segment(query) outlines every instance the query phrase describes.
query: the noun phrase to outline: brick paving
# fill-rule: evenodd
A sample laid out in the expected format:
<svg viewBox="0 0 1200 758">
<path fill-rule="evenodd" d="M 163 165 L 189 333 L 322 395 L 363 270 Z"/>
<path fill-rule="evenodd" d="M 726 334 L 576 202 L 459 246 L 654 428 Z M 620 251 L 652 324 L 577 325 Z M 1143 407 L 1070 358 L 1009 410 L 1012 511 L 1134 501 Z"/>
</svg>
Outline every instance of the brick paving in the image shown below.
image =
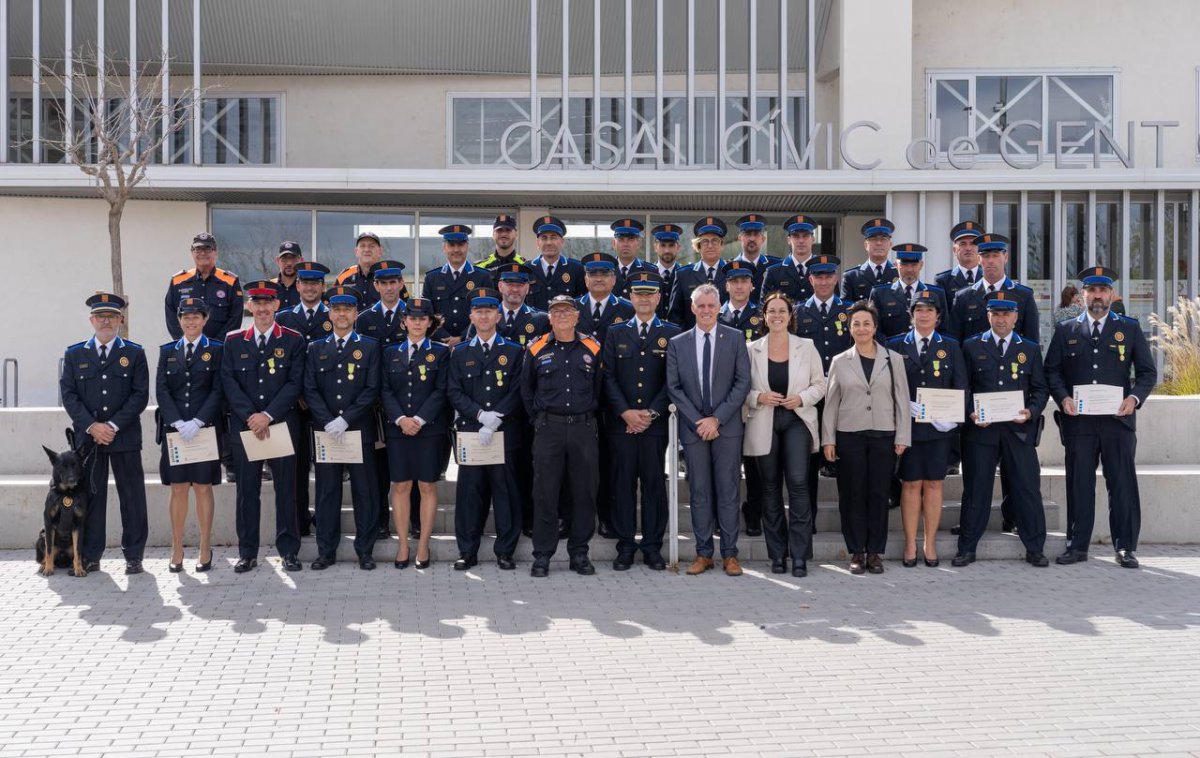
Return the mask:
<svg viewBox="0 0 1200 758">
<path fill-rule="evenodd" d="M 439 562 L 427 570 L 361 572 L 347 562 L 323 573 L 285 574 L 274 557 L 246 577 L 232 574 L 233 550 L 219 548 L 214 573 L 184 574 L 168 574 L 166 550 L 150 550 L 143 576 L 125 577 L 116 558 L 87 579 L 36 576 L 30 551 L 0 553 L 0 756 L 408 755 L 459 756 L 865 755 L 1041 755 L 1200 754 L 1200 547 L 1142 550 L 1143 571 L 1121 570 L 1099 549 L 1085 565 L 1037 570 L 1016 561 L 988 561 L 963 569 L 904 569 L 890 561 L 884 576 L 850 576 L 840 565 L 821 564 L 804 581 L 764 574 L 765 564 L 752 561 L 744 578 L 656 574 L 639 565 L 621 574 L 600 563 L 596 577 L 579 577 L 560 568 L 542 581 L 486 563 L 464 575 Z"/>
</svg>

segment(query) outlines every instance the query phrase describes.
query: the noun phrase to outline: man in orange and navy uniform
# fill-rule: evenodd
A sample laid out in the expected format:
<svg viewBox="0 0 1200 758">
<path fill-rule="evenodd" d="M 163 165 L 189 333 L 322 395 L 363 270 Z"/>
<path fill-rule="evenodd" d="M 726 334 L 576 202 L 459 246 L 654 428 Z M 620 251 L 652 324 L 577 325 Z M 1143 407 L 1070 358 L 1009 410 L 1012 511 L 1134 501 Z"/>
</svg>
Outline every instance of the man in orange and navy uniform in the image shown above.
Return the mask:
<svg viewBox="0 0 1200 758">
<path fill-rule="evenodd" d="M 237 275 L 216 266 L 217 244 L 215 236 L 203 231 L 193 238 L 191 253 L 196 267 L 180 271 L 171 277 L 165 299 L 165 320 L 168 332 L 177 341 L 183 334 L 178 322 L 178 305 L 181 300 L 191 297 L 200 298 L 208 305 L 210 316 L 204 327 L 204 335 L 211 339 L 223 340 L 227 333 L 240 328 L 243 315 L 243 291 Z"/>
</svg>

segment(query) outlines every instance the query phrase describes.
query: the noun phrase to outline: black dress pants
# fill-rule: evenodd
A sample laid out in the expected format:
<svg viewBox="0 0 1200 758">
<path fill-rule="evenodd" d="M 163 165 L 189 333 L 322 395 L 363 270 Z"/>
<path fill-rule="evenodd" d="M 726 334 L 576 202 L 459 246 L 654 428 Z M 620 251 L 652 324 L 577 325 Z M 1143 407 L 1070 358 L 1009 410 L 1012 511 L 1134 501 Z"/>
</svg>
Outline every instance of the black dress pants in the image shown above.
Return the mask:
<svg viewBox="0 0 1200 758">
<path fill-rule="evenodd" d="M 774 412 L 771 450 L 767 455 L 751 459 L 756 462 L 763 493 L 762 526 L 770 560 L 784 559 L 789 555 L 795 560 L 806 561 L 812 557 L 812 514 L 809 498 L 811 451 L 811 436 L 805 423 L 791 410 L 776 408 Z M 788 509 L 785 517 L 782 490 L 785 481 L 788 493 Z"/>
<path fill-rule="evenodd" d="M 569 488 L 571 509 L 567 549 L 571 557 L 586 556 L 595 527 L 597 490 L 599 470 L 597 422 L 591 415 L 560 416 L 546 413 L 535 419 L 532 450 L 534 461 L 534 507 L 533 552 L 535 557 L 551 557 L 557 549 L 559 504 L 564 484 Z"/>
<path fill-rule="evenodd" d="M 888 502 L 896 462 L 894 435 L 877 436 L 854 432 L 837 431 L 836 439 L 839 503 L 842 531 L 849 553 L 884 553 L 886 546 L 888 523 Z"/>
<path fill-rule="evenodd" d="M 617 537 L 617 550 L 619 555 L 632 555 L 639 549 L 647 556 L 660 554 L 668 519 L 666 483 L 663 474 L 668 437 L 664 435 L 626 434 L 623 430 L 619 433 L 609 433 L 608 439 L 614 471 L 612 518 L 612 525 Z M 641 544 L 636 541 L 639 484 L 641 495 Z"/>
</svg>

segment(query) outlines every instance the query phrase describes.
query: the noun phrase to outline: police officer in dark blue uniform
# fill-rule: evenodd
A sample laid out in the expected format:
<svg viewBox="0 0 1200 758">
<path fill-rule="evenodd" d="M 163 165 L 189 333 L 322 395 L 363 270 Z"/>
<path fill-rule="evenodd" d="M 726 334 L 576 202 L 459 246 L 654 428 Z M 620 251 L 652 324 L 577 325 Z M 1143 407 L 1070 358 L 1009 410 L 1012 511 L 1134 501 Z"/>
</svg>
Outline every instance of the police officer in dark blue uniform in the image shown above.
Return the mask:
<svg viewBox="0 0 1200 758">
<path fill-rule="evenodd" d="M 551 332 L 537 340 L 530 346 L 522 376 L 521 391 L 526 411 L 533 419 L 534 435 L 532 446 L 535 470 L 534 489 L 535 513 L 532 577 L 548 576 L 550 559 L 558 546 L 558 508 L 565 478 L 570 491 L 571 514 L 567 548 L 571 570 L 582 575 L 594 574 L 595 570 L 587 555 L 596 517 L 596 494 L 599 469 L 596 412 L 601 390 L 600 345 L 592 338 L 576 330 L 579 314 L 577 301 L 569 296 L 559 296 L 550 303 Z"/>
<path fill-rule="evenodd" d="M 77 446 L 83 446 L 85 438 L 95 446 L 87 473 L 90 493 L 80 549 L 82 574 L 100 570 L 100 559 L 106 544 L 107 481 L 110 465 L 116 482 L 122 525 L 121 545 L 126 563 L 125 574 L 141 574 L 144 549 L 148 534 L 144 473 L 141 461 L 142 436 L 140 414 L 147 406 L 149 394 L 148 368 L 142 347 L 118 336 L 126 302 L 123 297 L 108 293 L 98 293 L 86 299 L 94 335 L 86 341 L 69 346 L 65 351 L 60 386 L 63 405 L 71 419 Z"/>
<path fill-rule="evenodd" d="M 1005 462 L 1000 475 L 1008 479 L 1014 505 L 1018 534 L 1026 549 L 1025 560 L 1036 567 L 1049 566 L 1043 551 L 1046 535 L 1045 517 L 1040 486 L 1040 466 L 1036 449 L 1042 421 L 1041 414 L 1049 396 L 1039 345 L 1013 330 L 1018 318 L 1018 302 L 1009 291 L 998 291 L 986 302 L 991 328 L 962 343 L 969 383 L 966 407 L 974 408 L 972 398 L 985 393 L 1021 391 L 1025 403 L 1019 418 L 1011 421 L 991 422 L 972 410 L 964 442 L 965 487 L 970 487 L 969 496 L 964 498 L 961 531 L 952 565 L 962 567 L 975 561 L 977 544 L 985 532 L 990 513 L 996 462 Z"/>
<path fill-rule="evenodd" d="M 755 298 L 761 299 L 763 278 L 769 268 L 781 262 L 779 257 L 768 255 L 763 251 L 767 241 L 767 235 L 765 231 L 766 219 L 760 214 L 752 213 L 740 217 L 736 223 L 739 229 L 737 238 L 742 250 L 733 260 L 742 261 L 751 267 L 754 293 Z"/>
<path fill-rule="evenodd" d="M 459 464 L 455 507 L 455 532 L 459 556 L 454 565 L 455 570 L 464 571 L 476 565 L 490 497 L 497 534 L 494 549 L 499 569 L 508 570 L 515 568 L 513 554 L 520 535 L 521 524 L 514 463 L 522 444 L 519 384 L 525 351 L 521 346 L 500 336 L 496 330 L 500 318 L 498 293 L 492 289 L 476 288 L 472 299 L 470 320 L 476 331 L 473 338 L 456 346 L 450 356 L 447 396 L 456 413 L 455 428 L 457 432 L 477 434 L 481 445 L 500 444 L 492 439 L 496 432 L 503 433 L 504 463 L 480 465 Z"/>
<path fill-rule="evenodd" d="M 333 329 L 328 337 L 309 346 L 305 360 L 304 397 L 311 414 L 311 432 L 323 431 L 340 443 L 348 432 L 358 433 L 363 454 L 361 464 L 316 463 L 316 535 L 318 556 L 311 565 L 312 570 L 323 570 L 337 562 L 336 554 L 341 535 L 340 527 L 343 469 L 349 471 L 355 526 L 354 546 L 360 570 L 375 569 L 372 553 L 377 534 L 379 497 L 376 491 L 374 444 L 377 438 L 375 406 L 379 396 L 380 374 L 380 345 L 376 340 L 359 335 L 354 328 L 359 302 L 356 292 L 350 287 L 336 286 L 326 292 Z"/>
<path fill-rule="evenodd" d="M 404 286 L 403 271 L 405 267 L 402 262 L 393 260 L 381 260 L 372 265 L 369 272 L 372 285 L 379 296 L 378 300 L 360 313 L 355 324 L 355 331 L 362 335 L 376 340 L 385 347 L 405 340 L 404 321 L 405 302 L 399 298 Z"/>
<path fill-rule="evenodd" d="M 956 265 L 952 268 L 937 274 L 934 282 L 943 289 L 949 299 L 949 305 L 953 308 L 953 299 L 957 292 L 974 284 L 982 275 L 976 241 L 984 232 L 981 225 L 972 221 L 964 221 L 955 225 L 950 233 Z"/>
<path fill-rule="evenodd" d="M 639 257 L 643 243 L 644 224 L 636 218 L 625 218 L 613 222 L 610 226 L 614 235 L 611 243 L 615 259 L 616 282 L 613 291 L 620 298 L 629 299 L 629 283 L 631 276 L 639 271 L 653 268 L 653 264 L 648 263 Z"/>
<path fill-rule="evenodd" d="M 929 291 L 938 302 L 938 309 L 942 319 L 941 331 L 948 333 L 949 310 L 945 294 L 940 288 L 929 285 L 919 279 L 924 255 L 927 250 L 924 246 L 912 243 L 905 243 L 892 248 L 897 262 L 898 276 L 891 284 L 880 285 L 871 291 L 869 298 L 879 312 L 880 320 L 878 334 L 884 340 L 907 333 L 911 328 L 911 305 L 919 293 Z"/>
<path fill-rule="evenodd" d="M 374 265 L 382 260 L 384 251 L 380 237 L 375 232 L 364 230 L 357 235 L 355 243 L 355 253 L 356 263 L 343 269 L 334 279 L 336 285 L 353 287 L 358 295 L 361 307 L 365 309 L 379 300 L 380 296 L 371 279 L 370 270 Z M 405 300 L 409 297 L 405 281 L 401 280 L 399 299 Z"/>
<path fill-rule="evenodd" d="M 790 254 L 784 257 L 779 263 L 768 268 L 763 278 L 763 283 L 758 295 L 760 301 L 768 294 L 775 291 L 783 291 L 793 302 L 801 303 L 812 295 L 812 289 L 808 277 L 807 265 L 811 260 L 816 222 L 803 214 L 797 214 L 785 220 L 782 225 L 787 237 Z"/>
<path fill-rule="evenodd" d="M 533 230 L 537 238 L 537 243 L 540 254 L 528 263 L 532 274 L 531 286 L 527 300 L 532 307 L 545 311 L 551 297 L 564 294 L 576 298 L 583 296 L 586 291 L 583 267 L 581 263 L 562 254 L 567 224 L 555 217 L 543 215 L 533 223 Z"/>
<path fill-rule="evenodd" d="M 292 241 L 286 241 L 280 244 L 276 258 L 279 274 L 271 280 L 279 286 L 280 300 L 279 311 L 286 311 L 297 305 L 300 301 L 298 289 L 297 265 L 302 261 L 302 251 L 299 243 Z"/>
<path fill-rule="evenodd" d="M 676 272 L 680 268 L 677 259 L 680 249 L 680 238 L 684 231 L 682 227 L 674 224 L 662 224 L 654 227 L 651 231 L 652 241 L 656 262 L 650 266 L 657 270 L 662 280 L 661 296 L 657 314 L 660 319 L 667 319 L 673 285 Z"/>
<path fill-rule="evenodd" d="M 514 263 L 522 264 L 528 262 L 515 249 L 517 237 L 517 224 L 516 217 L 510 214 L 502 213 L 495 218 L 492 229 L 492 237 L 496 246 L 491 254 L 480 262 L 477 266 L 494 272 L 499 267 Z"/>
<path fill-rule="evenodd" d="M 898 277 L 898 271 L 888 258 L 895 226 L 891 221 L 885 218 L 874 218 L 863 224 L 861 229 L 868 258 L 861 266 L 848 270 L 843 274 L 842 289 L 842 297 L 852 303 L 868 298 L 872 290 L 880 285 L 892 283 Z"/>
<path fill-rule="evenodd" d="M 208 304 L 210 316 L 203 333 L 209 338 L 223 340 L 226 334 L 240 327 L 243 315 L 243 290 L 237 275 L 216 266 L 217 244 L 215 237 L 207 232 L 202 232 L 193 238 L 191 250 L 195 268 L 182 270 L 171 277 L 165 299 L 165 320 L 168 332 L 174 340 L 183 336 L 178 321 L 178 303 L 186 297 L 198 297 Z"/>
<path fill-rule="evenodd" d="M 221 368 L 222 389 L 231 410 L 233 455 L 237 475 L 236 524 L 239 543 L 239 558 L 234 568 L 235 573 L 244 573 L 256 567 L 260 542 L 261 478 L 264 461 L 249 461 L 239 432 L 250 431 L 262 440 L 271 434 L 270 425 L 286 424 L 283 432 L 294 436 L 292 430 L 298 422 L 296 407 L 302 391 L 306 342 L 300 334 L 274 322 L 278 298 L 276 285 L 268 280 L 252 282 L 246 289 L 253 322 L 249 328 L 229 334 L 225 342 Z M 296 555 L 300 546 L 295 505 L 295 454 L 266 460 L 274 475 L 276 543 L 286 571 L 298 571 L 303 568 Z"/>
<path fill-rule="evenodd" d="M 666 390 L 666 354 L 668 341 L 680 332 L 678 327 L 659 318 L 655 313 L 661 297 L 662 279 L 656 270 L 636 272 L 629 282 L 636 316 L 607 332 L 602 353 L 606 402 L 604 412 L 614 478 L 613 488 L 612 525 L 617 537 L 617 557 L 613 564 L 614 570 L 623 571 L 631 567 L 636 553 L 640 551 L 647 568 L 664 571 L 666 565 L 661 550 L 668 518 L 666 489 L 663 475 L 668 437 L 667 422 L 670 402 Z M 641 543 L 636 542 L 639 487 L 641 492 Z"/>
<path fill-rule="evenodd" d="M 753 299 L 755 266 L 738 258 L 729 262 L 725 269 L 727 290 L 729 298 L 722 307 L 718 316 L 718 322 L 736 329 L 745 337 L 747 344 L 762 336 L 765 332 L 765 325 L 758 302 Z M 761 521 L 762 487 L 757 462 L 754 458 L 744 457 L 743 462 L 746 484 L 746 499 L 742 505 L 742 509 L 745 531 L 748 536 L 758 536 L 762 534 Z"/>
<path fill-rule="evenodd" d="M 1097 464 L 1102 465 L 1108 493 L 1110 528 L 1118 565 L 1136 569 L 1139 564 L 1135 555 L 1140 527 L 1140 497 L 1135 464 L 1136 432 L 1136 408 L 1143 404 L 1157 382 L 1157 369 L 1138 320 L 1111 312 L 1115 271 L 1097 266 L 1079 273 L 1087 310 L 1078 317 L 1057 323 L 1046 358 L 1045 369 L 1050 393 L 1062 410 L 1055 413 L 1066 452 L 1068 539 L 1067 550 L 1055 560 L 1060 564 L 1072 564 L 1086 559 L 1095 519 L 1095 481 Z M 1074 397 L 1077 388 L 1092 385 L 1119 387 L 1124 397 L 1115 415 L 1094 415 Z"/>
<path fill-rule="evenodd" d="M 442 267 L 430 270 L 426 273 L 422 290 L 423 296 L 429 299 L 442 322 L 439 333 L 447 346 L 453 346 L 462 341 L 470 323 L 471 300 L 475 289 L 479 287 L 491 287 L 493 278 L 489 271 L 475 267 L 467 259 L 471 227 L 454 223 L 438 230 L 443 239 L 442 249 L 447 261 Z"/>
<path fill-rule="evenodd" d="M 691 309 L 691 294 L 702 283 L 711 283 L 718 289 L 722 303 L 729 298 L 725 289 L 725 261 L 721 256 L 727 229 L 725 222 L 718 217 L 708 216 L 697 221 L 693 228 L 695 237 L 691 243 L 701 257 L 694 264 L 676 267 L 675 278 L 671 292 L 668 319 L 686 331 L 696 324 Z"/>
<path fill-rule="evenodd" d="M 1004 291 L 1007 295 L 1006 299 L 1016 303 L 1018 315 L 1015 330 L 1023 339 L 1036 340 L 1039 336 L 1039 314 L 1032 290 L 1009 279 L 1005 273 L 1009 252 L 1009 239 L 1001 235 L 986 233 L 978 237 L 976 241 L 982 263 L 982 276 L 972 285 L 955 293 L 950 325 L 960 342 L 987 329 L 988 321 L 986 304 L 993 292 Z"/>
</svg>

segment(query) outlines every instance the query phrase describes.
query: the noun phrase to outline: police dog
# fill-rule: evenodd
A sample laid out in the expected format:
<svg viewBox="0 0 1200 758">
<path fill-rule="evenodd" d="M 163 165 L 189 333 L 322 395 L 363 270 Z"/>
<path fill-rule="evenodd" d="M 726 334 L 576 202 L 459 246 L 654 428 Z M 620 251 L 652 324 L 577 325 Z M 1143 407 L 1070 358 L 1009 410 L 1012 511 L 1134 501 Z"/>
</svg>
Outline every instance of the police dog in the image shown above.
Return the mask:
<svg viewBox="0 0 1200 758">
<path fill-rule="evenodd" d="M 87 503 L 87 489 L 84 460 L 79 452 L 70 450 L 62 453 L 56 453 L 43 446 L 52 466 L 52 475 L 44 510 L 44 527 L 35 544 L 35 554 L 40 567 L 38 572 L 47 577 L 53 574 L 56 567 L 63 568 L 70 567 L 74 577 L 84 577 L 87 573 L 83 565 L 81 551 Z"/>
</svg>

